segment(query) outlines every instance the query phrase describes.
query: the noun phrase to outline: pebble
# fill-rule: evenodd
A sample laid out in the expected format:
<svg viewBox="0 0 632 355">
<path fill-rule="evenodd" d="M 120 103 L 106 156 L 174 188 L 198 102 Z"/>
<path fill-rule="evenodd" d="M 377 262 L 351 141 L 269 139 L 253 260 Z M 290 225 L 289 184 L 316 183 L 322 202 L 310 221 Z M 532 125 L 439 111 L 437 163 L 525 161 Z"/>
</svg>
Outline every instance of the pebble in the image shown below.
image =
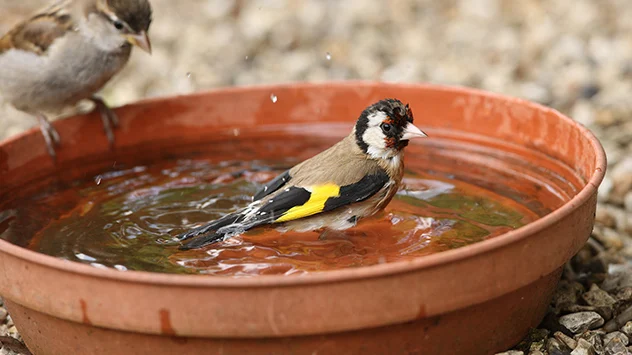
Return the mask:
<svg viewBox="0 0 632 355">
<path fill-rule="evenodd" d="M 607 292 L 599 288 L 598 284 L 593 284 L 590 290 L 582 295 L 583 300 L 589 305 L 595 307 L 597 311 L 603 318 L 607 320 L 612 318 L 613 307 L 617 301 Z"/>
<path fill-rule="evenodd" d="M 621 237 L 619 232 L 611 228 L 603 227 L 605 228 L 595 228 L 594 233 L 595 238 L 601 242 L 605 247 L 609 249 L 620 250 L 625 246 L 625 241 Z M 616 224 L 617 219 L 615 219 Z"/>
<path fill-rule="evenodd" d="M 4 323 L 8 316 L 8 313 L 6 309 L 2 308 L 0 308 L 0 323 Z"/>
<path fill-rule="evenodd" d="M 584 289 L 583 285 L 580 283 L 575 281 L 561 280 L 553 296 L 552 303 L 554 307 L 558 310 L 564 309 L 572 305 L 577 304 L 578 300 Z"/>
<path fill-rule="evenodd" d="M 609 202 L 609 198 L 611 193 L 614 186 L 614 184 L 612 180 L 609 175 L 606 175 L 603 180 L 598 190 L 597 196 L 599 202 L 603 202 L 605 203 Z"/>
<path fill-rule="evenodd" d="M 604 203 L 598 203 L 595 216 L 595 222 L 600 224 L 602 226 L 609 227 L 611 228 L 615 226 L 616 220 L 614 216 L 610 210 L 610 206 Z"/>
<path fill-rule="evenodd" d="M 625 355 L 629 354 L 629 353 L 625 345 L 626 344 L 623 344 L 619 338 L 615 338 L 606 344 L 605 349 L 605 355 Z"/>
<path fill-rule="evenodd" d="M 594 312 L 578 312 L 562 316 L 559 320 L 560 324 L 564 326 L 574 333 L 582 333 L 590 329 L 594 329 L 603 325 L 604 323 L 604 319 L 598 313 Z"/>
<path fill-rule="evenodd" d="M 608 292 L 614 292 L 618 289 L 620 289 L 628 287 L 632 287 L 632 265 L 626 264 L 610 264 L 608 272 L 606 278 L 601 285 L 602 289 Z"/>
<path fill-rule="evenodd" d="M 616 331 L 607 334 L 604 336 L 603 341 L 606 345 L 615 339 L 619 342 L 626 346 L 629 344 L 629 339 L 627 335 L 620 331 Z"/>
<path fill-rule="evenodd" d="M 622 332 L 629 337 L 628 338 L 632 337 L 632 321 L 628 321 L 621 329 L 621 333 Z"/>
<path fill-rule="evenodd" d="M 627 192 L 624 198 L 624 206 L 627 212 L 632 212 L 632 191 L 628 191 L 630 192 Z"/>
<path fill-rule="evenodd" d="M 611 332 L 621 328 L 623 326 L 628 322 L 632 320 L 632 306 L 629 307 L 620 312 L 616 317 L 608 322 L 603 328 L 607 332 Z"/>
<path fill-rule="evenodd" d="M 559 331 L 558 331 L 554 333 L 555 338 L 562 342 L 571 349 L 575 349 L 577 346 L 577 341 L 574 339 L 566 335 Z"/>
<path fill-rule="evenodd" d="M 505 352 L 499 353 L 494 354 L 496 355 L 524 355 L 526 354 L 522 351 L 516 350 L 510 350 Z"/>
<path fill-rule="evenodd" d="M 601 331 L 587 331 L 577 336 L 578 342 L 580 338 L 584 340 L 591 344 L 597 354 L 601 354 L 604 349 L 604 343 L 602 337 L 605 333 Z"/>
<path fill-rule="evenodd" d="M 596 355 L 595 350 L 592 344 L 583 339 L 579 339 L 577 346 L 571 353 L 571 355 Z"/>
<path fill-rule="evenodd" d="M 562 342 L 559 341 L 555 338 L 549 338 L 546 342 L 546 351 L 548 355 L 570 355 L 571 350 Z"/>
<path fill-rule="evenodd" d="M 628 156 L 621 160 L 617 166 L 613 168 L 611 174 L 613 181 L 613 189 L 611 193 L 611 199 L 616 203 L 623 204 L 623 199 L 632 188 L 632 156 Z"/>
</svg>

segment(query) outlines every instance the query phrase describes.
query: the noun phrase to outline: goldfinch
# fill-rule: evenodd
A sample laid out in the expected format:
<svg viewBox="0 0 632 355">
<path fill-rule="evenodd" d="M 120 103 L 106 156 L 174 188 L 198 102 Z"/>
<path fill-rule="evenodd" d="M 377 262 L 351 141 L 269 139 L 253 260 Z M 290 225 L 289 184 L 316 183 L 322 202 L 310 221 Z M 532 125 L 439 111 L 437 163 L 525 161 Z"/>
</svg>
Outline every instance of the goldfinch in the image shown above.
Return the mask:
<svg viewBox="0 0 632 355">
<path fill-rule="evenodd" d="M 262 187 L 253 197 L 253 202 L 244 208 L 205 225 L 191 230 L 176 237 L 181 241 L 192 239 L 179 247 L 183 250 L 198 248 L 238 235 L 257 226 L 275 224 L 286 230 L 309 231 L 325 228 L 343 230 L 352 227 L 362 218 L 374 215 L 388 204 L 399 188 L 403 175 L 403 151 L 410 139 L 427 136 L 413 124 L 413 113 L 409 106 L 396 99 L 384 99 L 370 106 L 363 111 L 350 134 L 332 147 L 282 173 Z"/>
</svg>

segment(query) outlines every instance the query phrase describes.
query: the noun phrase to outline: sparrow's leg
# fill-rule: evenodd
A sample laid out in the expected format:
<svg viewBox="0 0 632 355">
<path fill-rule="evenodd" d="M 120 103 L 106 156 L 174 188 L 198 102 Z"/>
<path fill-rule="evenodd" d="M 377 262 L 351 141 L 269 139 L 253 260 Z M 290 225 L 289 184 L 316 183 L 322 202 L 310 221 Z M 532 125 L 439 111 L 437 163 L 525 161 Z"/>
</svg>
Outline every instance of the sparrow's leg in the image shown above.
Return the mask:
<svg viewBox="0 0 632 355">
<path fill-rule="evenodd" d="M 46 143 L 48 152 L 53 158 L 56 158 L 55 146 L 58 146 L 60 143 L 60 137 L 58 133 L 48 120 L 46 116 L 40 113 L 33 114 L 38 120 L 40 125 L 40 129 Z"/>
<path fill-rule="evenodd" d="M 114 143 L 114 137 L 113 128 L 118 127 L 119 123 L 118 117 L 114 111 L 110 109 L 102 99 L 96 96 L 93 96 L 89 99 L 94 102 L 96 106 L 96 108 L 99 112 L 101 116 L 105 132 L 109 142 L 112 146 Z"/>
</svg>

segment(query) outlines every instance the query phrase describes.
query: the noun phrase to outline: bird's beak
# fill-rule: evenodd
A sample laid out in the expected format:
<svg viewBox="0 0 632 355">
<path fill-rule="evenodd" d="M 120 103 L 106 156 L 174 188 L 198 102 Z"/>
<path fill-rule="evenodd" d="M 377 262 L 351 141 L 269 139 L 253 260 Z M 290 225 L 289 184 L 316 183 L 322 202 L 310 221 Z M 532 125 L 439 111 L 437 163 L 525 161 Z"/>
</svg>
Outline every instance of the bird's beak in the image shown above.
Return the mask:
<svg viewBox="0 0 632 355">
<path fill-rule="evenodd" d="M 145 31 L 143 31 L 138 34 L 133 34 L 127 35 L 127 41 L 131 44 L 138 47 L 143 50 L 150 54 L 151 54 L 152 51 L 150 39 Z"/>
<path fill-rule="evenodd" d="M 408 123 L 404 130 L 401 140 L 409 140 L 413 138 L 420 138 L 427 137 L 427 135 L 422 131 L 411 123 Z"/>
</svg>

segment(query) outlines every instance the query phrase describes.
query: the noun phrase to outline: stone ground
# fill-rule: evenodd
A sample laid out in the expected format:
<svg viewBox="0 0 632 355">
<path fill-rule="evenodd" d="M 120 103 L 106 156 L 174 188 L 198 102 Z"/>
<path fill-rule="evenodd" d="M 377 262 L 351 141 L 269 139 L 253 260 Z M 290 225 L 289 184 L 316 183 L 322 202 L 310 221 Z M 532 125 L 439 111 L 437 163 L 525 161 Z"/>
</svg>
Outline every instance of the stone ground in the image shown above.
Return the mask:
<svg viewBox="0 0 632 355">
<path fill-rule="evenodd" d="M 631 354 L 632 317 L 632 166 L 632 8 L 628 0 L 394 0 L 390 1 L 278 0 L 243 1 L 215 0 L 152 0 L 155 10 L 154 23 L 150 31 L 154 48 L 152 57 L 137 51 L 126 69 L 106 87 L 103 94 L 109 103 L 116 106 L 147 97 L 182 94 L 214 87 L 284 82 L 365 79 L 404 82 L 426 82 L 470 86 L 537 101 L 566 113 L 591 129 L 600 138 L 608 154 L 608 172 L 600 189 L 596 226 L 590 242 L 569 264 L 545 322 L 509 354 Z M 39 0 L 0 0 L 0 34 L 43 2 Z M 34 121 L 5 108 L 0 114 L 0 140 L 34 125 Z M 0 307 L 0 336 L 20 337 Z M 0 354 L 13 354 L 21 344 L 0 337 L 4 345 Z"/>
</svg>

